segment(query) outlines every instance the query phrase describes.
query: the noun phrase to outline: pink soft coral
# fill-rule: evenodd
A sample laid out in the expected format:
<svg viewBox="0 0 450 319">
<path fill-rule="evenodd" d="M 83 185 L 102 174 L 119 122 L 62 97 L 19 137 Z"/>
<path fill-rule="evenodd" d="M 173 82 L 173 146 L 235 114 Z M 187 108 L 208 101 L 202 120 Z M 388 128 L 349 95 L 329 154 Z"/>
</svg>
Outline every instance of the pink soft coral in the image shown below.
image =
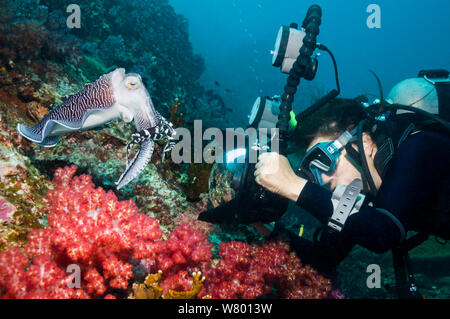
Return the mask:
<svg viewBox="0 0 450 319">
<path fill-rule="evenodd" d="M 156 272 L 159 270 L 163 270 L 163 276 L 161 282 L 161 286 L 165 294 L 169 289 L 183 291 L 192 289 L 192 278 L 191 273 L 199 271 L 204 273 L 209 272 L 212 255 L 211 251 L 212 245 L 208 240 L 208 238 L 201 233 L 195 230 L 189 224 L 183 224 L 176 227 L 168 240 L 162 243 L 162 248 L 160 254 L 156 257 L 156 261 L 152 263 L 150 259 L 147 264 L 152 266 L 149 267 L 148 272 Z M 201 295 L 205 294 L 204 289 Z"/>
<path fill-rule="evenodd" d="M 325 298 L 330 296 L 331 283 L 309 266 L 304 266 L 296 256 L 289 251 L 289 246 L 281 242 L 267 243 L 262 246 L 250 245 L 235 241 L 220 244 L 220 259 L 215 268 L 211 267 L 211 245 L 206 235 L 185 224 L 178 225 L 166 241 L 160 240 L 162 233 L 156 220 L 139 213 L 133 200 L 119 201 L 112 191 L 107 192 L 100 188 L 95 188 L 90 176 L 85 175 L 74 177 L 77 168 L 74 166 L 56 170 L 53 187 L 44 198 L 49 208 L 48 224 L 45 229 L 33 230 L 29 235 L 28 242 L 23 251 L 13 247 L 0 254 L 0 298 L 90 298 L 95 297 L 114 298 L 117 292 L 128 288 L 134 275 L 131 263 L 134 259 L 148 273 L 155 273 L 162 269 L 161 287 L 166 294 L 169 289 L 186 291 L 192 289 L 192 273 L 201 271 L 206 279 L 199 297 L 210 295 L 214 298 L 255 298 L 271 291 L 272 286 L 276 286 L 279 296 L 289 298 Z M 80 271 L 79 286 L 73 288 L 76 274 L 68 271 L 68 267 L 76 265 Z"/>
<path fill-rule="evenodd" d="M 289 252 L 289 246 L 282 242 L 268 242 L 262 246 L 250 245 L 240 242 L 220 243 L 220 254 L 222 258 L 217 265 L 207 276 L 207 292 L 214 298 L 256 298 L 271 291 L 271 285 L 277 288 L 278 295 L 285 298 L 328 298 L 331 290 L 331 282 L 309 266 L 303 266 L 299 259 L 294 254 Z"/>
<path fill-rule="evenodd" d="M 17 251 L 1 253 L 0 266 L 6 269 L 12 257 L 20 261 L 12 271 L 16 279 L 12 282 L 5 278 L 0 283 L 6 293 L 6 297 L 16 298 L 47 297 L 91 297 L 103 295 L 109 288 L 126 289 L 133 274 L 129 258 L 151 258 L 160 252 L 162 245 L 159 240 L 162 234 L 157 221 L 141 214 L 132 200 L 120 202 L 112 191 L 106 192 L 101 188 L 95 188 L 90 176 L 85 175 L 73 177 L 77 168 L 74 166 L 56 170 L 53 189 L 49 191 L 45 199 L 49 206 L 48 225 L 46 229 L 35 230 L 30 233 L 28 242 L 25 248 L 26 256 Z M 68 294 L 64 284 L 67 280 L 65 270 L 71 263 L 79 266 L 83 276 L 82 287 L 84 293 Z M 37 267 L 50 271 L 45 278 L 36 276 L 39 272 Z M 33 264 L 25 271 L 29 260 L 33 260 Z M 52 296 L 51 291 L 61 292 Z"/>
</svg>

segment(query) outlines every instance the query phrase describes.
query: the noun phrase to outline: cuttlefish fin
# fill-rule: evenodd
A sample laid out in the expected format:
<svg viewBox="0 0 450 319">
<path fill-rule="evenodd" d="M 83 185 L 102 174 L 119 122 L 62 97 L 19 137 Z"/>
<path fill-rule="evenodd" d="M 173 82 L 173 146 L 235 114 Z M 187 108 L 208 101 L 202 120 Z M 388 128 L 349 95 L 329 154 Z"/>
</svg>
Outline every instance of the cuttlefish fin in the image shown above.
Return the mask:
<svg viewBox="0 0 450 319">
<path fill-rule="evenodd" d="M 48 148 L 56 146 L 61 136 L 62 135 L 50 136 L 44 136 L 40 134 L 36 134 L 36 126 L 32 127 L 29 127 L 22 124 L 18 124 L 17 126 L 17 130 L 19 134 L 31 141 L 42 147 L 46 147 Z M 51 127 L 52 125 L 53 127 L 54 123 L 49 123 Z"/>
<path fill-rule="evenodd" d="M 20 134 L 29 140 L 33 142 L 39 146 L 44 147 L 50 148 L 56 146 L 60 139 L 61 135 L 52 136 L 48 136 L 43 138 L 40 136 L 34 134 L 31 128 L 24 125 L 18 124 L 17 129 Z"/>
<path fill-rule="evenodd" d="M 77 131 L 82 129 L 84 123 L 90 112 L 88 110 L 82 120 L 70 122 L 66 120 L 44 119 L 36 125 L 31 127 L 21 124 L 17 124 L 17 131 L 24 137 L 38 145 L 42 147 L 48 147 L 48 148 L 56 146 L 62 134 L 70 131 Z M 55 133 L 58 129 L 62 133 Z"/>
</svg>

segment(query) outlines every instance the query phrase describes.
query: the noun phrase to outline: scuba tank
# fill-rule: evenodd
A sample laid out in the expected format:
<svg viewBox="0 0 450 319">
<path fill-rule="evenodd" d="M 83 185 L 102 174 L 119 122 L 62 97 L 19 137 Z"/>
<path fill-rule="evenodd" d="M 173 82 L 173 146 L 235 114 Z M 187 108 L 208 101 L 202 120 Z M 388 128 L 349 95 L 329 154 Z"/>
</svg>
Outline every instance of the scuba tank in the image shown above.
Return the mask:
<svg viewBox="0 0 450 319">
<path fill-rule="evenodd" d="M 381 102 L 368 107 L 378 113 L 374 129 L 378 131 L 376 143 L 379 147 L 374 159 L 374 165 L 381 177 L 385 175 L 388 163 L 396 151 L 409 135 L 424 130 L 432 130 L 450 136 L 450 73 L 445 70 L 421 70 L 416 78 L 404 80 L 395 86 L 390 92 L 387 100 L 388 104 L 384 103 L 379 79 L 377 78 L 380 86 Z M 436 211 L 429 212 L 431 222 L 427 223 L 430 229 L 416 234 L 402 241 L 392 249 L 393 262 L 396 281 L 396 287 L 399 297 L 403 299 L 423 299 L 422 295 L 418 291 L 415 281 L 410 258 L 408 252 L 423 243 L 432 234 L 445 239 L 450 239 L 450 206 L 448 198 L 448 188 L 444 188 L 436 197 L 441 199 L 436 205 Z M 358 148 L 362 151 L 358 154 L 348 154 L 362 162 L 366 162 L 363 148 L 361 144 Z M 366 169 L 363 175 L 368 180 L 367 184 L 371 184 L 371 175 Z M 359 126 L 358 137 L 362 136 L 362 127 L 364 123 Z"/>
</svg>

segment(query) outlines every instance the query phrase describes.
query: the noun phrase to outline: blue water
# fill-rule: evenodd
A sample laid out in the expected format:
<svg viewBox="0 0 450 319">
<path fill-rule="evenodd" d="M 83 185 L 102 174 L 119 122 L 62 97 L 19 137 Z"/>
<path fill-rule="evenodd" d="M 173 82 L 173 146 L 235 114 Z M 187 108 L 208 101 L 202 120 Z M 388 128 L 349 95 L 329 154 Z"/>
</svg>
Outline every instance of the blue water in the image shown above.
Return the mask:
<svg viewBox="0 0 450 319">
<path fill-rule="evenodd" d="M 374 70 L 382 80 L 385 94 L 398 82 L 406 78 L 415 76 L 420 69 L 450 68 L 450 43 L 448 42 L 450 1 L 446 0 L 416 1 L 408 0 L 373 0 L 369 1 L 355 0 L 333 1 L 251 0 L 168 0 L 177 12 L 185 16 L 189 22 L 190 37 L 195 51 L 204 57 L 206 64 L 206 70 L 201 80 L 205 86 L 217 89 L 229 107 L 235 110 L 230 116 L 236 123 L 244 120 L 254 101 L 258 95 L 273 95 L 282 93 L 286 77 L 270 64 L 272 56 L 268 53 L 273 49 L 277 33 L 281 25 L 288 25 L 292 22 L 301 23 L 309 6 L 315 3 L 323 8 L 323 16 L 321 30 L 318 41 L 328 46 L 334 53 L 338 63 L 343 97 L 354 97 L 361 94 L 379 94 L 375 80 L 368 70 Z M 331 61 L 326 54 L 322 54 L 319 63 L 319 69 L 316 79 L 310 83 L 301 82 L 300 92 L 296 97 L 295 110 L 300 110 L 308 105 L 310 101 L 332 89 L 335 85 Z M 378 4 L 381 9 L 381 29 L 369 29 L 365 23 L 370 14 L 365 11 L 370 3 Z"/>
</svg>

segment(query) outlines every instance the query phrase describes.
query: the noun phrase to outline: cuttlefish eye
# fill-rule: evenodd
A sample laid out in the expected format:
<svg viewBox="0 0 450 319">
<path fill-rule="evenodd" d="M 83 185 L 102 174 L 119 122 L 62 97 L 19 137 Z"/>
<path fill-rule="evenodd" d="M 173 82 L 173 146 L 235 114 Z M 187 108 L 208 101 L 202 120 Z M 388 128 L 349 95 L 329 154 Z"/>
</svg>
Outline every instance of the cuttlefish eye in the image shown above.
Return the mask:
<svg viewBox="0 0 450 319">
<path fill-rule="evenodd" d="M 125 86 L 129 89 L 133 89 L 131 90 L 138 89 L 140 86 L 140 79 L 136 77 L 132 76 L 134 77 L 128 77 L 125 81 Z"/>
</svg>

